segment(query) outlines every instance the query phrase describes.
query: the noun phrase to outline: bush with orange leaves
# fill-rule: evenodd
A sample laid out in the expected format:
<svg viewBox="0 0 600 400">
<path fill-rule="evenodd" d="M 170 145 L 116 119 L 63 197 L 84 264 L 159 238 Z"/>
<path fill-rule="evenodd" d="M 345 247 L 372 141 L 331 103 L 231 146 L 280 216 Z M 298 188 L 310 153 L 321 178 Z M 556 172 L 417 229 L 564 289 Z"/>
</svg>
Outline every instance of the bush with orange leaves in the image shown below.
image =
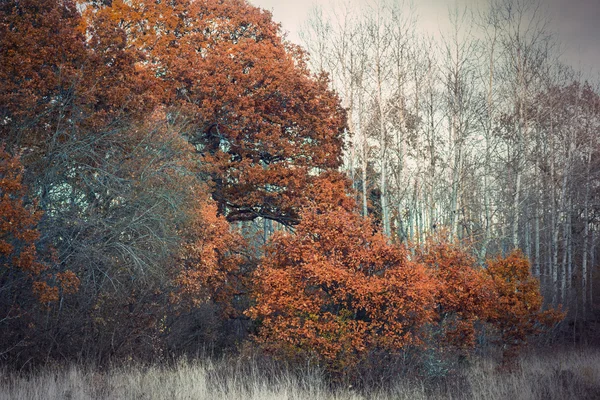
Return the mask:
<svg viewBox="0 0 600 400">
<path fill-rule="evenodd" d="M 553 309 L 543 310 L 543 299 L 539 287 L 539 281 L 530 274 L 530 264 L 526 256 L 520 251 L 514 251 L 505 258 L 499 257 L 487 261 L 486 274 L 491 278 L 495 297 L 493 305 L 488 311 L 487 320 L 497 331 L 498 335 L 496 342 L 503 347 L 503 356 L 505 364 L 511 364 L 517 355 L 520 348 L 527 344 L 528 338 L 538 334 L 560 322 L 566 315 L 559 309 Z"/>
<path fill-rule="evenodd" d="M 561 314 L 553 310 L 542 312 L 542 299 L 537 281 L 530 275 L 528 262 L 520 252 L 488 263 L 488 268 L 481 268 L 465 248 L 442 237 L 429 240 L 409 258 L 405 247 L 390 244 L 386 238 L 375 231 L 371 222 L 354 213 L 339 208 L 305 212 L 295 234 L 278 234 L 273 239 L 253 279 L 255 304 L 247 313 L 258 322 L 257 340 L 268 350 L 287 358 L 313 356 L 334 372 L 355 365 L 374 350 L 396 353 L 409 347 L 425 348 L 432 345 L 440 351 L 457 350 L 464 354 L 476 346 L 477 326 L 488 324 L 498 332 L 498 343 L 506 349 L 504 355 L 507 360 L 528 338 L 560 320 Z"/>
<path fill-rule="evenodd" d="M 333 370 L 353 365 L 371 350 L 382 349 L 394 352 L 407 346 L 422 344 L 422 329 L 435 320 L 434 303 L 435 283 L 423 266 L 409 261 L 404 249 L 389 244 L 385 237 L 375 232 L 370 221 L 341 208 L 323 213 L 305 212 L 295 234 L 280 234 L 274 237 L 254 277 L 254 292 L 256 303 L 247 313 L 259 322 L 258 339 L 266 348 L 286 357 L 302 356 L 314 356 Z"/>
<path fill-rule="evenodd" d="M 495 301 L 495 294 L 491 280 L 485 270 L 478 265 L 474 256 L 464 247 L 457 243 L 451 241 L 443 233 L 430 238 L 421 246 L 416 249 L 415 256 L 415 261 L 424 265 L 436 284 L 436 321 L 435 338 L 441 348 L 450 348 L 460 350 L 467 350 L 475 347 L 476 335 L 476 323 L 485 321 L 489 311 L 493 308 Z"/>
<path fill-rule="evenodd" d="M 520 348 L 526 344 L 530 338 L 553 326 L 564 318 L 564 314 L 559 310 L 550 309 L 543 312 L 543 300 L 539 287 L 539 281 L 531 275 L 529 262 L 522 252 L 516 251 L 506 256 L 488 260 L 485 267 L 479 266 L 475 258 L 464 244 L 451 241 L 442 234 L 428 239 L 423 246 L 416 249 L 415 261 L 424 265 L 436 282 L 437 327 L 435 334 L 440 335 L 438 345 L 443 351 L 450 348 L 465 351 L 473 348 L 476 344 L 477 324 L 487 326 L 495 337 L 494 342 L 503 348 L 503 363 L 513 362 Z"/>
</svg>

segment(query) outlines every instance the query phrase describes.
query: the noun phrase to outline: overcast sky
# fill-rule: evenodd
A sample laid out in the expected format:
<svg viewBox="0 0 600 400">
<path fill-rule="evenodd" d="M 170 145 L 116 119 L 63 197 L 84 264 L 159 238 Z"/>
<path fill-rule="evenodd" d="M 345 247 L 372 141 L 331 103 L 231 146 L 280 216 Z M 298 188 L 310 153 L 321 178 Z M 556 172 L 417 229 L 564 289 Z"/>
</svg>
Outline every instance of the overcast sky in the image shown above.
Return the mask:
<svg viewBox="0 0 600 400">
<path fill-rule="evenodd" d="M 552 26 L 556 30 L 563 45 L 563 60 L 569 63 L 577 69 L 582 69 L 587 76 L 592 76 L 597 78 L 600 73 L 600 0 L 544 0 L 553 22 Z M 281 23 L 284 30 L 289 32 L 289 40 L 301 44 L 298 34 L 301 25 L 306 21 L 310 9 L 316 4 L 321 4 L 326 7 L 332 1 L 328 0 L 249 0 L 252 4 L 273 12 L 274 20 Z M 431 34 L 439 34 L 440 28 L 448 24 L 447 20 L 448 6 L 455 3 L 461 6 L 466 5 L 472 8 L 479 7 L 487 3 L 487 0 L 416 0 L 415 4 L 419 18 L 418 23 L 420 28 L 426 30 Z"/>
</svg>

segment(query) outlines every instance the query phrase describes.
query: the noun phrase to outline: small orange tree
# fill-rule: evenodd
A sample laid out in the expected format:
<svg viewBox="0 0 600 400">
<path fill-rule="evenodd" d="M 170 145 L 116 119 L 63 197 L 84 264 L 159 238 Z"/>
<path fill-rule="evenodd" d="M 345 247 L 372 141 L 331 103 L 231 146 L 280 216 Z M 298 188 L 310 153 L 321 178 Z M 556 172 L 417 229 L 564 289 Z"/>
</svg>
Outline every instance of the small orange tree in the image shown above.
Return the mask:
<svg viewBox="0 0 600 400">
<path fill-rule="evenodd" d="M 390 245 L 384 236 L 375 232 L 370 221 L 348 211 L 339 208 L 321 213 L 314 210 L 305 211 L 294 235 L 285 233 L 274 237 L 254 277 L 254 292 L 256 303 L 247 313 L 259 322 L 258 338 L 268 349 L 298 354 L 315 356 L 329 367 L 335 369 L 353 365 L 371 349 L 384 349 L 394 352 L 408 345 L 422 344 L 421 329 L 434 319 L 433 305 L 435 285 L 422 266 L 408 261 L 404 249 Z"/>
<path fill-rule="evenodd" d="M 423 246 L 417 249 L 415 260 L 423 264 L 436 283 L 436 309 L 439 332 L 442 336 L 440 346 L 466 350 L 475 346 L 476 332 L 475 325 L 477 321 L 485 321 L 487 315 L 494 302 L 494 291 L 489 277 L 482 268 L 478 266 L 474 257 L 463 247 L 458 243 L 453 243 L 442 234 L 428 239 Z"/>
<path fill-rule="evenodd" d="M 490 308 L 487 319 L 498 331 L 498 337 L 497 342 L 504 346 L 503 357 L 505 363 L 511 363 L 516 356 L 519 349 L 527 343 L 529 337 L 540 333 L 544 330 L 554 325 L 564 318 L 564 314 L 559 310 L 551 309 L 542 311 L 543 299 L 539 289 L 539 281 L 531 275 L 529 262 L 522 252 L 516 250 L 504 258 L 498 257 L 487 262 L 486 272 L 492 280 L 495 297 L 494 306 Z"/>
</svg>

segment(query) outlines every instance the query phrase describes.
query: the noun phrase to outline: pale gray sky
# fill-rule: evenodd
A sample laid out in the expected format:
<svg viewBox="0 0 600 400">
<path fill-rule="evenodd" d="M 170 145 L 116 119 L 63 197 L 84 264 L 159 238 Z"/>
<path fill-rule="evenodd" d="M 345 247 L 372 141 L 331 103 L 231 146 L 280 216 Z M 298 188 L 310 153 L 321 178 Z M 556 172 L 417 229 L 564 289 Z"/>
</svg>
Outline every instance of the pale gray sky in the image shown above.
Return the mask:
<svg viewBox="0 0 600 400">
<path fill-rule="evenodd" d="M 553 27 L 559 35 L 560 41 L 564 44 L 563 60 L 578 69 L 582 69 L 587 76 L 600 74 L 600 0 L 544 0 L 553 23 Z M 281 23 L 284 30 L 289 32 L 289 40 L 301 44 L 298 34 L 301 25 L 306 21 L 309 11 L 314 4 L 321 4 L 326 7 L 332 0 L 250 0 L 251 3 L 262 8 L 272 11 L 274 20 Z M 435 35 L 439 33 L 438 25 L 444 26 L 448 24 L 447 20 L 448 6 L 456 3 L 460 6 L 466 5 L 472 8 L 479 7 L 486 4 L 488 0 L 414 0 L 419 18 L 418 23 L 420 28 L 426 30 Z"/>
</svg>

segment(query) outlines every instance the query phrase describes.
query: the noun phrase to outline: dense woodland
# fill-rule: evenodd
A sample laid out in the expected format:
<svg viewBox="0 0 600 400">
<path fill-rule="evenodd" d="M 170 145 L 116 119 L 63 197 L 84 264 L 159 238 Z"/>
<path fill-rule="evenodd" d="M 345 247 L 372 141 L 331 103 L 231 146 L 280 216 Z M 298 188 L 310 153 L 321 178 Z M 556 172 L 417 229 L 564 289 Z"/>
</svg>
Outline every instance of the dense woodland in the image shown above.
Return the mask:
<svg viewBox="0 0 600 400">
<path fill-rule="evenodd" d="M 242 0 L 104 1 L 36 0 L 0 0 L 0 362 L 18 368 L 56 361 L 108 362 L 118 360 L 158 361 L 205 352 L 256 352 L 293 363 L 311 359 L 334 375 L 354 367 L 373 368 L 400 358 L 417 369 L 429 360 L 463 360 L 482 348 L 496 349 L 508 366 L 526 343 L 543 332 L 546 340 L 588 340 L 597 318 L 598 207 L 600 98 L 597 90 L 555 59 L 551 32 L 530 2 L 505 1 L 474 19 L 455 12 L 455 34 L 439 45 L 415 32 L 416 19 L 410 9 L 391 2 L 327 12 L 317 9 L 305 27 L 306 51 L 286 40 L 269 13 Z"/>
</svg>

